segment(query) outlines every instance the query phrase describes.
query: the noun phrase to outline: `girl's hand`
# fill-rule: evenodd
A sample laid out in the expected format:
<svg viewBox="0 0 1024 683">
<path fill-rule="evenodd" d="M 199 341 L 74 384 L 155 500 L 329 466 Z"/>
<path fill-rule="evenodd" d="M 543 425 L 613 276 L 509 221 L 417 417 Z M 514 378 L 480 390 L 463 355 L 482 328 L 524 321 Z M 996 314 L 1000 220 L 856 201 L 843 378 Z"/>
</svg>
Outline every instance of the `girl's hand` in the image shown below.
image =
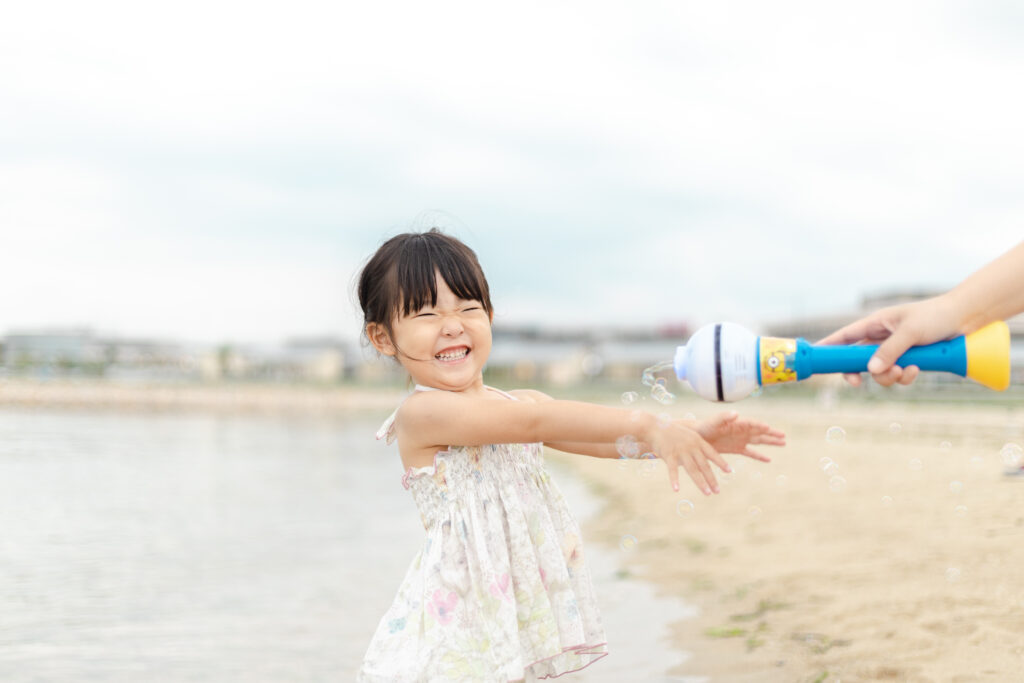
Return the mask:
<svg viewBox="0 0 1024 683">
<path fill-rule="evenodd" d="M 678 469 L 681 465 L 700 490 L 706 495 L 719 492 L 719 487 L 708 461 L 712 462 L 725 472 L 731 471 L 727 462 L 697 431 L 679 421 L 674 421 L 665 426 L 654 427 L 644 440 L 651 451 L 666 463 L 670 482 L 674 491 L 679 491 L 678 476 Z"/>
<path fill-rule="evenodd" d="M 778 446 L 785 446 L 785 436 L 783 432 L 764 423 L 744 418 L 740 419 L 735 411 L 721 413 L 697 423 L 695 428 L 698 434 L 718 453 L 734 453 L 750 457 L 763 462 L 770 462 L 770 458 L 749 447 L 753 444 L 762 444 Z"/>
</svg>

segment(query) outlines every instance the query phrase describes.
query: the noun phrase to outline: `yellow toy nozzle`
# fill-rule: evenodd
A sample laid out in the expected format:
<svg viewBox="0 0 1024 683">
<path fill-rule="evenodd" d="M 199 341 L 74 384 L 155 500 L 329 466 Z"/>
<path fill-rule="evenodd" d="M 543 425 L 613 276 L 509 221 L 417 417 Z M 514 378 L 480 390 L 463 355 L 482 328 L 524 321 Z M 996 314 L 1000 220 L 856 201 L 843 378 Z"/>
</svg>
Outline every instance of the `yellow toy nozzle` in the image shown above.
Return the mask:
<svg viewBox="0 0 1024 683">
<path fill-rule="evenodd" d="M 1008 325 L 1003 321 L 996 321 L 966 336 L 965 343 L 967 362 L 967 377 L 993 390 L 1001 391 L 1008 388 L 1010 381 L 1010 337 Z"/>
</svg>

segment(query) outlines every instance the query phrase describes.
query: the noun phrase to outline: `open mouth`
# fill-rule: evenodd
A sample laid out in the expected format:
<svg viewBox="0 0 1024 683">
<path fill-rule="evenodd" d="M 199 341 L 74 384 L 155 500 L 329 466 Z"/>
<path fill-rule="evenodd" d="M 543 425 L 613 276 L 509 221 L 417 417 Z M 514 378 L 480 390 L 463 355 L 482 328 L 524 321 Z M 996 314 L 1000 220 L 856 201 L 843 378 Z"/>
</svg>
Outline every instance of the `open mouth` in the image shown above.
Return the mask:
<svg viewBox="0 0 1024 683">
<path fill-rule="evenodd" d="M 463 360 L 470 352 L 470 348 L 463 346 L 446 349 L 435 355 L 435 358 L 444 363 L 454 363 Z"/>
</svg>

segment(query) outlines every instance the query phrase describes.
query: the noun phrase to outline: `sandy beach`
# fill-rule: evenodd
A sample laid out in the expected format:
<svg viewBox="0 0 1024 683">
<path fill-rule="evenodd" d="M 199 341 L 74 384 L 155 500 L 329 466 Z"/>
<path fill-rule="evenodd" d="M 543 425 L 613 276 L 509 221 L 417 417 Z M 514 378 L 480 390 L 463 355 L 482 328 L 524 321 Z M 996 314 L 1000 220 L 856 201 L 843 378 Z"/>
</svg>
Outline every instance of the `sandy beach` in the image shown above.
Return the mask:
<svg viewBox="0 0 1024 683">
<path fill-rule="evenodd" d="M 1024 444 L 1024 407 L 928 405 L 892 402 L 788 400 L 775 395 L 733 405 L 742 415 L 762 419 L 787 431 L 788 447 L 764 450 L 774 458 L 769 465 L 730 455 L 736 473 L 722 478 L 721 494 L 705 498 L 686 477 L 678 494 L 671 491 L 663 463 L 599 461 L 553 453 L 548 456 L 569 463 L 607 502 L 603 511 L 584 531 L 587 542 L 616 548 L 629 571 L 657 583 L 661 591 L 699 607 L 699 617 L 679 620 L 673 627 L 676 644 L 695 656 L 673 675 L 709 675 L 713 681 L 1015 681 L 1024 678 L 1024 585 L 1019 570 L 1024 564 L 1024 478 L 1005 477 L 1001 449 L 1006 443 Z M 669 414 L 709 416 L 720 407 L 697 400 L 670 407 Z"/>
<path fill-rule="evenodd" d="M 736 473 L 721 477 L 722 493 L 706 498 L 683 476 L 679 494 L 671 491 L 662 462 L 600 460 L 548 452 L 606 501 L 601 512 L 584 528 L 586 542 L 610 549 L 630 574 L 653 582 L 661 593 L 698 607 L 698 617 L 680 618 L 673 625 L 675 644 L 694 656 L 671 676 L 709 676 L 713 681 L 1012 681 L 1024 679 L 1024 582 L 1018 577 L 1024 558 L 1024 478 L 1005 477 L 1001 450 L 1007 444 L 1024 445 L 1024 406 L 1010 402 L 986 405 L 865 400 L 852 391 L 827 389 L 825 401 L 778 392 L 728 406 L 785 430 L 789 446 L 764 450 L 774 458 L 769 465 L 730 455 Z M 99 382 L 40 382 L 0 380 L 0 405 L 76 409 L 297 413 L 313 415 L 385 414 L 403 390 L 341 387 L 107 385 Z M 675 406 L 661 407 L 647 399 L 642 408 L 675 416 L 707 417 L 724 407 L 683 395 Z"/>
</svg>

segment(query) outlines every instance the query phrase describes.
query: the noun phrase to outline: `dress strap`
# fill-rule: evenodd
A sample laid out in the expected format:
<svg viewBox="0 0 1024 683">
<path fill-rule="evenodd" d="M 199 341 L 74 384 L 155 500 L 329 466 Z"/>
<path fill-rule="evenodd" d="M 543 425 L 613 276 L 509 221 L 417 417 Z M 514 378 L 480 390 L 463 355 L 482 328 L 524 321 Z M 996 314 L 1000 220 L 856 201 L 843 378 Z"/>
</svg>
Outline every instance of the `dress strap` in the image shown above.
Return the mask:
<svg viewBox="0 0 1024 683">
<path fill-rule="evenodd" d="M 394 424 L 397 413 L 404 401 L 416 391 L 420 391 L 437 390 L 423 385 L 416 384 L 412 392 L 402 399 L 398 406 L 376 432 L 376 440 L 384 439 L 387 445 L 393 443 L 396 437 Z"/>
</svg>

